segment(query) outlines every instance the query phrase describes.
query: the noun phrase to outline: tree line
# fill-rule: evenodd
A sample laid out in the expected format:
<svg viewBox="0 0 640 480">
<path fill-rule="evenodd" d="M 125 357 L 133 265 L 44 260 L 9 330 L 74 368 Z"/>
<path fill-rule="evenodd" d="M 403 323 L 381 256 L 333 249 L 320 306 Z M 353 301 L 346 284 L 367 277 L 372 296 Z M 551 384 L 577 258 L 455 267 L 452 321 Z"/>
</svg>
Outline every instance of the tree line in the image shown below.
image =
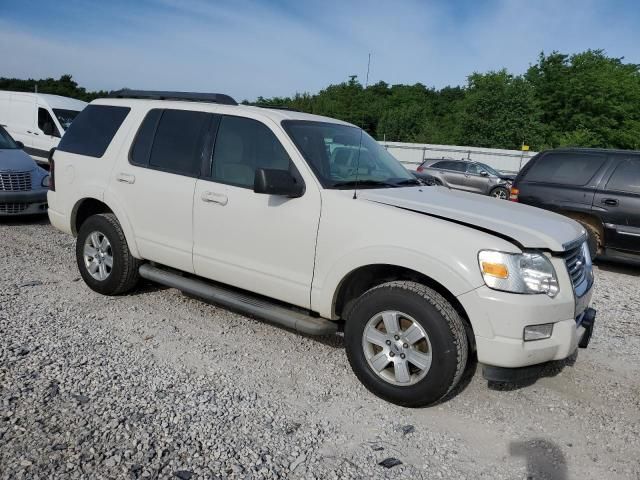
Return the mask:
<svg viewBox="0 0 640 480">
<path fill-rule="evenodd" d="M 354 75 L 342 83 L 331 85 L 315 94 L 298 93 L 290 97 L 259 98 L 246 104 L 284 107 L 340 119 L 359 125 L 379 140 L 518 149 L 525 143 L 535 150 L 564 146 L 571 146 L 640 149 L 640 65 L 624 62 L 623 58 L 608 57 L 603 50 L 589 50 L 571 55 L 556 52 L 546 55 L 542 53 L 523 75 L 515 75 L 503 70 L 470 74 L 465 85 L 438 89 L 428 87 L 421 83 L 410 85 L 390 85 L 383 81 L 364 87 Z M 36 84 L 39 92 L 63 95 L 90 101 L 109 92 L 89 92 L 78 86 L 69 74 L 58 79 L 28 80 L 0 78 L 0 89 L 34 91 Z"/>
</svg>

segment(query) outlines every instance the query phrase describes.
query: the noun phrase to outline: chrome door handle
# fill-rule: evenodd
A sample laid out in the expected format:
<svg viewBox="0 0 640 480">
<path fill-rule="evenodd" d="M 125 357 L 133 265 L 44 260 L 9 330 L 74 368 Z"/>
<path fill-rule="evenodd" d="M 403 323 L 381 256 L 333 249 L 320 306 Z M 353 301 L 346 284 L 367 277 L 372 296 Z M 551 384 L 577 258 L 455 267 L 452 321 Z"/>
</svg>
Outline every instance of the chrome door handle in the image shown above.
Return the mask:
<svg viewBox="0 0 640 480">
<path fill-rule="evenodd" d="M 124 173 L 120 173 L 116 175 L 116 180 L 119 182 L 124 183 L 131 184 L 135 183 L 135 176 L 133 175 L 128 174 Z"/>
<path fill-rule="evenodd" d="M 228 203 L 228 199 L 227 195 L 213 192 L 209 191 L 204 191 L 201 196 L 202 201 L 209 203 L 215 203 L 224 206 Z"/>
</svg>

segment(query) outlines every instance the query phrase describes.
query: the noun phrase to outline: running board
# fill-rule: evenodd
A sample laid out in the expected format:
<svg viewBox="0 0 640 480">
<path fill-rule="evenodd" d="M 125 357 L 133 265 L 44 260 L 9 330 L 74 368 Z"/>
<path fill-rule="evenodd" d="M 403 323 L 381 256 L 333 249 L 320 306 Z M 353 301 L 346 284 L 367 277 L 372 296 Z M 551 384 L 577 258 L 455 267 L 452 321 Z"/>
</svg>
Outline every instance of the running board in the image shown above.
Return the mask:
<svg viewBox="0 0 640 480">
<path fill-rule="evenodd" d="M 225 306 L 238 311 L 264 319 L 272 323 L 289 328 L 308 335 L 322 335 L 333 334 L 338 330 L 336 322 L 303 314 L 280 306 L 261 299 L 227 289 L 212 285 L 202 280 L 182 276 L 176 273 L 156 267 L 150 264 L 143 264 L 139 269 L 140 276 L 146 279 L 169 287 L 178 289 L 185 293 Z"/>
</svg>

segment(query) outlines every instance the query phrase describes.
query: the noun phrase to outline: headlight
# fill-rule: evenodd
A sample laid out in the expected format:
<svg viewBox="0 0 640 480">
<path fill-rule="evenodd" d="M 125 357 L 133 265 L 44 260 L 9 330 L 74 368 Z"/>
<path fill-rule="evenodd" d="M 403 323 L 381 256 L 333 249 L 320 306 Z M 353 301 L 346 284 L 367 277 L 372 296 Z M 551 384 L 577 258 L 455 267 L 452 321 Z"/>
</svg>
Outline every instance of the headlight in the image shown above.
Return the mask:
<svg viewBox="0 0 640 480">
<path fill-rule="evenodd" d="M 43 187 L 47 187 L 47 189 L 50 185 L 50 175 L 47 175 L 43 177 L 41 184 Z"/>
<path fill-rule="evenodd" d="M 483 250 L 478 254 L 480 270 L 487 286 L 493 289 L 515 293 L 534 294 L 544 293 L 554 298 L 559 291 L 559 287 L 555 271 L 549 259 L 543 253 L 529 253 L 515 254 L 495 251 Z"/>
</svg>

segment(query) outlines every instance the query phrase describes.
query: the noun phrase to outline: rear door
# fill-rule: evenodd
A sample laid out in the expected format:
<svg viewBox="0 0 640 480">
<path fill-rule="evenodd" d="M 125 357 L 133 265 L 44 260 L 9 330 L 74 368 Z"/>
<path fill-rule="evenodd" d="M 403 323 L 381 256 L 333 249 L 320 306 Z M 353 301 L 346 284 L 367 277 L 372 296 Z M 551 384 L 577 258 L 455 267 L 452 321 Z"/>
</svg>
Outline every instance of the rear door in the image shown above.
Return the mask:
<svg viewBox="0 0 640 480">
<path fill-rule="evenodd" d="M 469 187 L 465 184 L 466 178 L 466 163 L 455 161 L 442 161 L 433 165 L 432 168 L 436 169 L 440 177 L 452 188 L 464 190 L 469 190 Z"/>
<path fill-rule="evenodd" d="M 596 192 L 593 205 L 593 209 L 599 213 L 603 220 L 605 228 L 605 243 L 607 247 L 633 252 L 640 253 L 640 156 L 621 157 L 614 167 L 609 177 L 602 182 L 603 187 Z"/>
<path fill-rule="evenodd" d="M 193 272 L 192 251 L 193 243 L 192 220 L 193 198 L 196 182 L 201 173 L 203 159 L 210 139 L 214 115 L 206 112 L 174 109 L 152 109 L 146 115 L 138 131 L 130 151 L 128 162 L 121 162 L 114 170 L 111 187 L 126 208 L 130 222 L 133 227 L 139 252 L 143 258 L 185 271 Z"/>
</svg>

